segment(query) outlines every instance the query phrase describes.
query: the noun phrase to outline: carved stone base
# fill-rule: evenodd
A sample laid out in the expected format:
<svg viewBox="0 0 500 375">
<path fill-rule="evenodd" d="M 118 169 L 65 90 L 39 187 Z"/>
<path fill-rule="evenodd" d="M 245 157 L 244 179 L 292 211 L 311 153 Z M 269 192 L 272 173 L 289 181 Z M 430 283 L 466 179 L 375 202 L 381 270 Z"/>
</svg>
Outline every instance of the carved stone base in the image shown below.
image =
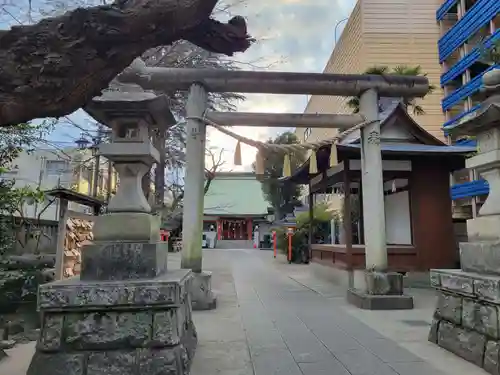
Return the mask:
<svg viewBox="0 0 500 375">
<path fill-rule="evenodd" d="M 378 295 L 365 293 L 365 292 L 350 288 L 347 292 L 347 301 L 351 304 L 359 308 L 369 310 L 398 310 L 413 309 L 414 306 L 412 297 L 405 295 Z"/>
<path fill-rule="evenodd" d="M 216 297 L 212 290 L 211 285 L 211 279 L 212 275 L 211 272 L 203 271 L 200 273 L 193 273 L 193 276 L 191 289 L 192 307 L 194 311 L 203 310 L 210 310 L 216 308 Z"/>
<path fill-rule="evenodd" d="M 100 280 L 109 281 L 114 280 L 145 279 L 154 278 L 158 275 L 164 274 L 167 270 L 167 264 L 168 250 L 160 243 L 136 242 L 95 242 L 82 248 L 82 261 L 80 279 L 83 281 Z"/>
<path fill-rule="evenodd" d="M 188 374 L 197 344 L 197 337 L 191 314 L 191 304 L 189 291 L 191 280 L 191 270 L 175 270 L 153 279 L 145 280 L 111 281 L 81 281 L 77 278 L 46 284 L 40 287 L 38 304 L 43 316 L 42 327 L 35 354 L 26 375 L 184 375 Z"/>
<path fill-rule="evenodd" d="M 372 295 L 403 295 L 403 274 L 396 272 L 389 272 L 369 271 L 365 271 L 366 293 Z"/>
<path fill-rule="evenodd" d="M 358 308 L 370 310 L 388 310 L 413 309 L 413 297 L 404 295 L 403 280 L 403 275 L 396 272 L 385 272 L 365 270 L 362 279 L 363 283 L 359 285 L 354 284 L 354 287 L 349 288 L 347 292 L 347 301 Z"/>
<path fill-rule="evenodd" d="M 431 329 L 429 335 L 429 340 L 443 348 L 481 367 L 491 374 L 500 375 L 500 276 L 492 275 L 487 275 L 459 270 L 431 270 L 431 282 L 438 290 L 438 300 Z"/>
</svg>

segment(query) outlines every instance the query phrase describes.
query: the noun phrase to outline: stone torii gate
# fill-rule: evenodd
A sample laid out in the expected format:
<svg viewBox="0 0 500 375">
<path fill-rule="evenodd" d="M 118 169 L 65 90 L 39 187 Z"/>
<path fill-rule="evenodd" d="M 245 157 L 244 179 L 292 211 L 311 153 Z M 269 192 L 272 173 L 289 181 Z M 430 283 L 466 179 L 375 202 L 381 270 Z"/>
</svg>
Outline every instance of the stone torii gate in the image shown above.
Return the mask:
<svg viewBox="0 0 500 375">
<path fill-rule="evenodd" d="M 183 230 L 182 268 L 190 268 L 195 274 L 192 293 L 193 309 L 207 309 L 215 307 L 215 299 L 210 286 L 211 274 L 202 271 L 202 239 L 203 191 L 206 133 L 206 119 L 221 125 L 338 128 L 343 130 L 365 121 L 374 121 L 361 129 L 361 160 L 363 191 L 363 205 L 365 233 L 366 269 L 377 271 L 378 286 L 373 290 L 361 291 L 367 295 L 393 293 L 387 271 L 387 258 L 385 221 L 379 219 L 385 217 L 384 206 L 380 133 L 378 96 L 407 98 L 424 96 L 430 91 L 427 77 L 366 75 L 241 71 L 226 71 L 211 69 L 188 69 L 147 67 L 142 60 L 138 59 L 117 78 L 120 82 L 139 84 L 143 89 L 161 91 L 190 90 L 187 106 L 187 129 L 186 163 Z M 347 115 L 331 114 L 280 114 L 217 112 L 207 110 L 208 92 L 229 92 L 275 94 L 291 94 L 360 97 L 360 114 Z"/>
</svg>

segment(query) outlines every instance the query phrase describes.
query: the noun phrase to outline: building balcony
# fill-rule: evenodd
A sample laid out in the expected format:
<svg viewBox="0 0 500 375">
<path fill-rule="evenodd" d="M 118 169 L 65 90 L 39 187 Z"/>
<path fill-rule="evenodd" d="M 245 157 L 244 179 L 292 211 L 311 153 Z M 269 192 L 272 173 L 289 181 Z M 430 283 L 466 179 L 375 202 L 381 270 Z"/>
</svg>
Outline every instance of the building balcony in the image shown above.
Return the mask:
<svg viewBox="0 0 500 375">
<path fill-rule="evenodd" d="M 458 61 L 445 73 L 441 76 L 440 80 L 441 86 L 445 86 L 447 84 L 451 82 L 461 75 L 469 68 L 474 64 L 477 63 L 480 58 L 480 52 L 478 48 L 474 48 L 471 52 L 464 57 Z M 494 42 L 500 39 L 500 28 L 497 31 L 487 38 L 485 39 L 484 44 L 485 48 L 491 48 Z"/>
<path fill-rule="evenodd" d="M 496 0 L 478 0 L 465 14 L 460 20 L 442 36 L 438 42 L 439 58 L 440 63 L 444 62 L 449 56 L 475 34 L 484 26 L 493 19 L 500 11 L 500 1 Z"/>
<path fill-rule="evenodd" d="M 447 0 L 443 2 L 443 3 L 438 9 L 436 12 L 436 20 L 439 21 L 443 20 L 448 13 L 453 9 L 455 8 L 458 2 L 458 0 Z"/>
<path fill-rule="evenodd" d="M 442 100 L 442 108 L 444 112 L 449 109 L 453 106 L 466 98 L 470 96 L 479 90 L 482 84 L 482 77 L 484 73 L 493 69 L 500 67 L 500 64 L 498 64 L 490 67 L 479 74 L 467 83 L 454 91 L 449 95 Z"/>
</svg>

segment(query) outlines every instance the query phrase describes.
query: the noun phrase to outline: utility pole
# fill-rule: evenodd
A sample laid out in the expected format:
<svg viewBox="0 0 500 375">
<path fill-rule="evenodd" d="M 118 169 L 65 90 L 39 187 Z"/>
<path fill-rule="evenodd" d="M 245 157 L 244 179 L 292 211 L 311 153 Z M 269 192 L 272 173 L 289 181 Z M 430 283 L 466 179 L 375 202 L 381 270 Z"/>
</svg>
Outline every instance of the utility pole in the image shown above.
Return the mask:
<svg viewBox="0 0 500 375">
<path fill-rule="evenodd" d="M 108 159 L 107 170 L 107 202 L 109 203 L 112 194 L 111 189 L 112 191 L 113 170 L 113 165 L 112 161 Z"/>
<path fill-rule="evenodd" d="M 45 156 L 41 156 L 40 159 L 40 170 L 37 184 L 37 188 L 40 189 L 42 185 L 44 172 L 45 172 L 45 166 L 46 158 Z M 37 202 L 35 202 L 34 213 L 34 217 L 37 218 L 38 209 L 39 203 Z"/>
<path fill-rule="evenodd" d="M 102 141 L 103 130 L 101 124 L 99 124 L 97 132 L 97 136 L 93 139 L 92 152 L 95 157 L 95 166 L 94 166 L 92 182 L 93 183 L 92 190 L 92 196 L 97 198 L 98 192 L 98 188 L 100 168 L 100 156 L 98 148 Z"/>
</svg>

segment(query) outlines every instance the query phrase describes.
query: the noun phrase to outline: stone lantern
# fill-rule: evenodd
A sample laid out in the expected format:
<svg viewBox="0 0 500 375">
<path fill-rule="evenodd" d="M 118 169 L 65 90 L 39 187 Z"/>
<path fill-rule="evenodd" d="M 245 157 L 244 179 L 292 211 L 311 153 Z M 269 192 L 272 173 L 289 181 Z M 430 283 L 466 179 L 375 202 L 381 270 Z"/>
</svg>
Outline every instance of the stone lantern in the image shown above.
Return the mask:
<svg viewBox="0 0 500 375">
<path fill-rule="evenodd" d="M 108 214 L 96 219 L 94 237 L 96 241 L 116 240 L 129 241 L 159 241 L 160 226 L 159 217 L 151 214 L 151 208 L 142 190 L 142 178 L 150 169 L 153 164 L 158 162 L 160 156 L 158 151 L 152 144 L 150 134 L 155 128 L 161 130 L 166 128 L 169 119 L 172 115 L 169 109 L 167 98 L 163 95 L 158 96 L 151 92 L 146 92 L 136 85 L 116 85 L 111 89 L 105 91 L 101 97 L 96 98 L 86 107 L 86 111 L 101 123 L 111 128 L 111 142 L 101 144 L 99 148 L 99 154 L 112 161 L 119 176 L 120 184 L 115 196 L 111 198 L 107 208 Z M 134 224 L 124 231 L 122 223 L 132 220 Z M 99 225 L 102 220 L 107 225 Z"/>
<path fill-rule="evenodd" d="M 172 116 L 165 96 L 143 91 L 139 86 L 120 85 L 108 90 L 88 104 L 85 110 L 99 122 L 111 128 L 111 142 L 99 146 L 99 153 L 112 161 L 121 179 L 116 195 L 110 201 L 107 214 L 95 218 L 93 243 L 82 248 L 82 266 L 80 277 L 42 285 L 39 291 L 38 305 L 43 317 L 40 339 L 27 375 L 51 374 L 82 375 L 118 374 L 123 375 L 150 375 L 164 373 L 179 375 L 188 373 L 197 343 L 195 328 L 191 318 L 191 270 L 167 270 L 167 248 L 160 241 L 160 218 L 151 213 L 151 208 L 142 191 L 141 179 L 159 159 L 159 152 L 151 144 L 150 133 L 154 127 L 165 127 Z"/>
<path fill-rule="evenodd" d="M 500 70 L 494 68 L 483 75 L 483 87 L 481 91 L 484 98 L 480 108 L 459 122 L 450 132 L 457 135 L 468 135 L 475 136 L 477 140 L 477 154 L 466 161 L 466 166 L 477 171 L 489 184 L 489 193 L 477 217 L 467 221 L 468 242 L 459 243 L 461 270 L 431 270 L 431 283 L 438 291 L 438 303 L 429 338 L 440 346 L 482 367 L 491 374 L 498 374 L 500 370 L 499 362 L 500 338 L 500 183 Z"/>
</svg>

